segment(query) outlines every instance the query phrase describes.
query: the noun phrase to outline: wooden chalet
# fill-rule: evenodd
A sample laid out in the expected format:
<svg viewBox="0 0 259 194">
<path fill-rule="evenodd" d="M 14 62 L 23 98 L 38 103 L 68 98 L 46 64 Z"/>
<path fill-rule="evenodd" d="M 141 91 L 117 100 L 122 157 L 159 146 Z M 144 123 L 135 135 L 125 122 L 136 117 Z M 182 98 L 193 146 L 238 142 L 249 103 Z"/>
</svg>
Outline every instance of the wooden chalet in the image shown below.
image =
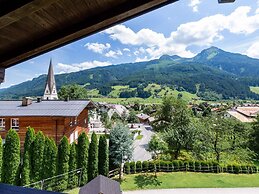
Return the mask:
<svg viewBox="0 0 259 194">
<path fill-rule="evenodd" d="M 21 145 L 23 145 L 27 129 L 29 126 L 34 128 L 36 132 L 41 131 L 47 136 L 53 138 L 57 144 L 64 135 L 68 137 L 70 142 L 71 143 L 77 140 L 78 136 L 83 132 L 89 132 L 88 123 L 88 111 L 96 106 L 93 102 L 84 100 L 68 101 L 55 100 L 49 101 L 42 101 L 40 97 L 37 101 L 33 101 L 29 98 L 25 98 L 21 101 L 0 101 L 0 134 L 3 140 L 4 140 L 9 129 L 11 128 L 17 131 L 20 137 Z"/>
</svg>

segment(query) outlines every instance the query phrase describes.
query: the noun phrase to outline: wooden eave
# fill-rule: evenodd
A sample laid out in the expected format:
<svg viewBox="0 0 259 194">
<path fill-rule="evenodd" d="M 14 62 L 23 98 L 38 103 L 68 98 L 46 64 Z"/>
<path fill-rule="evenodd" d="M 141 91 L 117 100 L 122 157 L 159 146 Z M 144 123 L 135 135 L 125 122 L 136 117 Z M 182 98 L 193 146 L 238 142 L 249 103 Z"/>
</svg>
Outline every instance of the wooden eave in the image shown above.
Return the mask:
<svg viewBox="0 0 259 194">
<path fill-rule="evenodd" d="M 100 31 L 116 24 L 176 1 L 178 0 L 18 0 L 14 1 L 6 0 L 0 0 L 0 68 L 7 68 L 31 58 L 79 39 L 90 35 Z M 157 22 L 159 22 L 159 18 L 157 18 Z"/>
</svg>

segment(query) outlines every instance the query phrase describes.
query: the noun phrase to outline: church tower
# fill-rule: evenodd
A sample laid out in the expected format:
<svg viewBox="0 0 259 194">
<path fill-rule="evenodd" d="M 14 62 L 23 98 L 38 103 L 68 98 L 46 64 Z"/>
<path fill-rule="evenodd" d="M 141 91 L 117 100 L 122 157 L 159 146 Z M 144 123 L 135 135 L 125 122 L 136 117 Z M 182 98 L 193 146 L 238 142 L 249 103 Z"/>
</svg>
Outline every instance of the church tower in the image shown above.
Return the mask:
<svg viewBox="0 0 259 194">
<path fill-rule="evenodd" d="M 55 80 L 54 73 L 53 69 L 52 60 L 50 60 L 50 64 L 49 66 L 47 78 L 44 94 L 43 99 L 46 100 L 54 100 L 58 99 L 57 93 Z"/>
</svg>

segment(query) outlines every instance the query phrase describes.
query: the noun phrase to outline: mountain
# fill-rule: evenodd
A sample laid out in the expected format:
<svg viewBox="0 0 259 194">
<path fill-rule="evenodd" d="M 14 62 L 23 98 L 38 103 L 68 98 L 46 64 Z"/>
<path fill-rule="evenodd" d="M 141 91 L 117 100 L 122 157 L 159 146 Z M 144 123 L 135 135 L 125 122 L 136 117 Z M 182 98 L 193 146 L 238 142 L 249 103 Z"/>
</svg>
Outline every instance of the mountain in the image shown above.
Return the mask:
<svg viewBox="0 0 259 194">
<path fill-rule="evenodd" d="M 259 73 L 259 60 L 248 57 L 244 55 L 227 52 L 214 47 L 203 50 L 203 51 L 192 58 L 182 58 L 176 55 L 172 56 L 164 55 L 157 59 L 145 62 L 130 63 L 103 67 L 99 67 L 76 72 L 56 75 L 56 81 L 58 90 L 63 85 L 76 83 L 84 86 L 88 89 L 94 89 L 105 90 L 114 85 L 128 85 L 135 88 L 141 84 L 146 85 L 150 83 L 156 83 L 162 85 L 166 85 L 179 90 L 185 90 L 192 93 L 199 93 L 201 96 L 208 92 L 212 92 L 221 95 L 223 99 L 237 98 L 242 99 L 252 98 L 259 99 L 259 96 L 250 91 L 249 84 L 259 85 L 259 81 L 255 81 Z M 14 86 L 0 90 L 0 98 L 12 98 L 16 99 L 25 96 L 42 96 L 46 79 L 46 74 Z"/>
</svg>

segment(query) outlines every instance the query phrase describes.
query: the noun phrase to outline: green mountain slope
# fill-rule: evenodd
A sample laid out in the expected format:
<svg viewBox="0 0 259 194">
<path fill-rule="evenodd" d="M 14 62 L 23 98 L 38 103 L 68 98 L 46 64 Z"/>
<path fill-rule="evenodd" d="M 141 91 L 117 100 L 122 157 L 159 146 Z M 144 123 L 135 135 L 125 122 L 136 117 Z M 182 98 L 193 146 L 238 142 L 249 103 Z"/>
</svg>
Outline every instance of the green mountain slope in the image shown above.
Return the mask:
<svg viewBox="0 0 259 194">
<path fill-rule="evenodd" d="M 95 89 L 102 90 L 109 87 L 119 85 L 128 85 L 132 88 L 136 88 L 140 84 L 146 85 L 156 83 L 160 85 L 165 85 L 180 90 L 185 90 L 191 93 L 198 93 L 202 94 L 208 92 L 214 92 L 221 95 L 224 99 L 235 98 L 245 99 L 248 98 L 258 99 L 259 95 L 250 91 L 249 85 L 251 85 L 251 81 L 259 75 L 259 60 L 250 58 L 243 55 L 226 52 L 215 47 L 212 47 L 203 51 L 193 58 L 188 59 L 177 56 L 173 56 L 165 55 L 158 59 L 146 62 L 132 63 L 101 67 L 70 73 L 56 75 L 57 89 L 63 85 L 75 83 L 85 86 L 88 89 Z M 30 81 L 27 81 L 9 88 L 0 90 L 0 98 L 20 98 L 23 96 L 42 96 L 45 84 L 46 75 L 42 75 Z M 252 85 L 259 84 L 255 80 Z"/>
</svg>

